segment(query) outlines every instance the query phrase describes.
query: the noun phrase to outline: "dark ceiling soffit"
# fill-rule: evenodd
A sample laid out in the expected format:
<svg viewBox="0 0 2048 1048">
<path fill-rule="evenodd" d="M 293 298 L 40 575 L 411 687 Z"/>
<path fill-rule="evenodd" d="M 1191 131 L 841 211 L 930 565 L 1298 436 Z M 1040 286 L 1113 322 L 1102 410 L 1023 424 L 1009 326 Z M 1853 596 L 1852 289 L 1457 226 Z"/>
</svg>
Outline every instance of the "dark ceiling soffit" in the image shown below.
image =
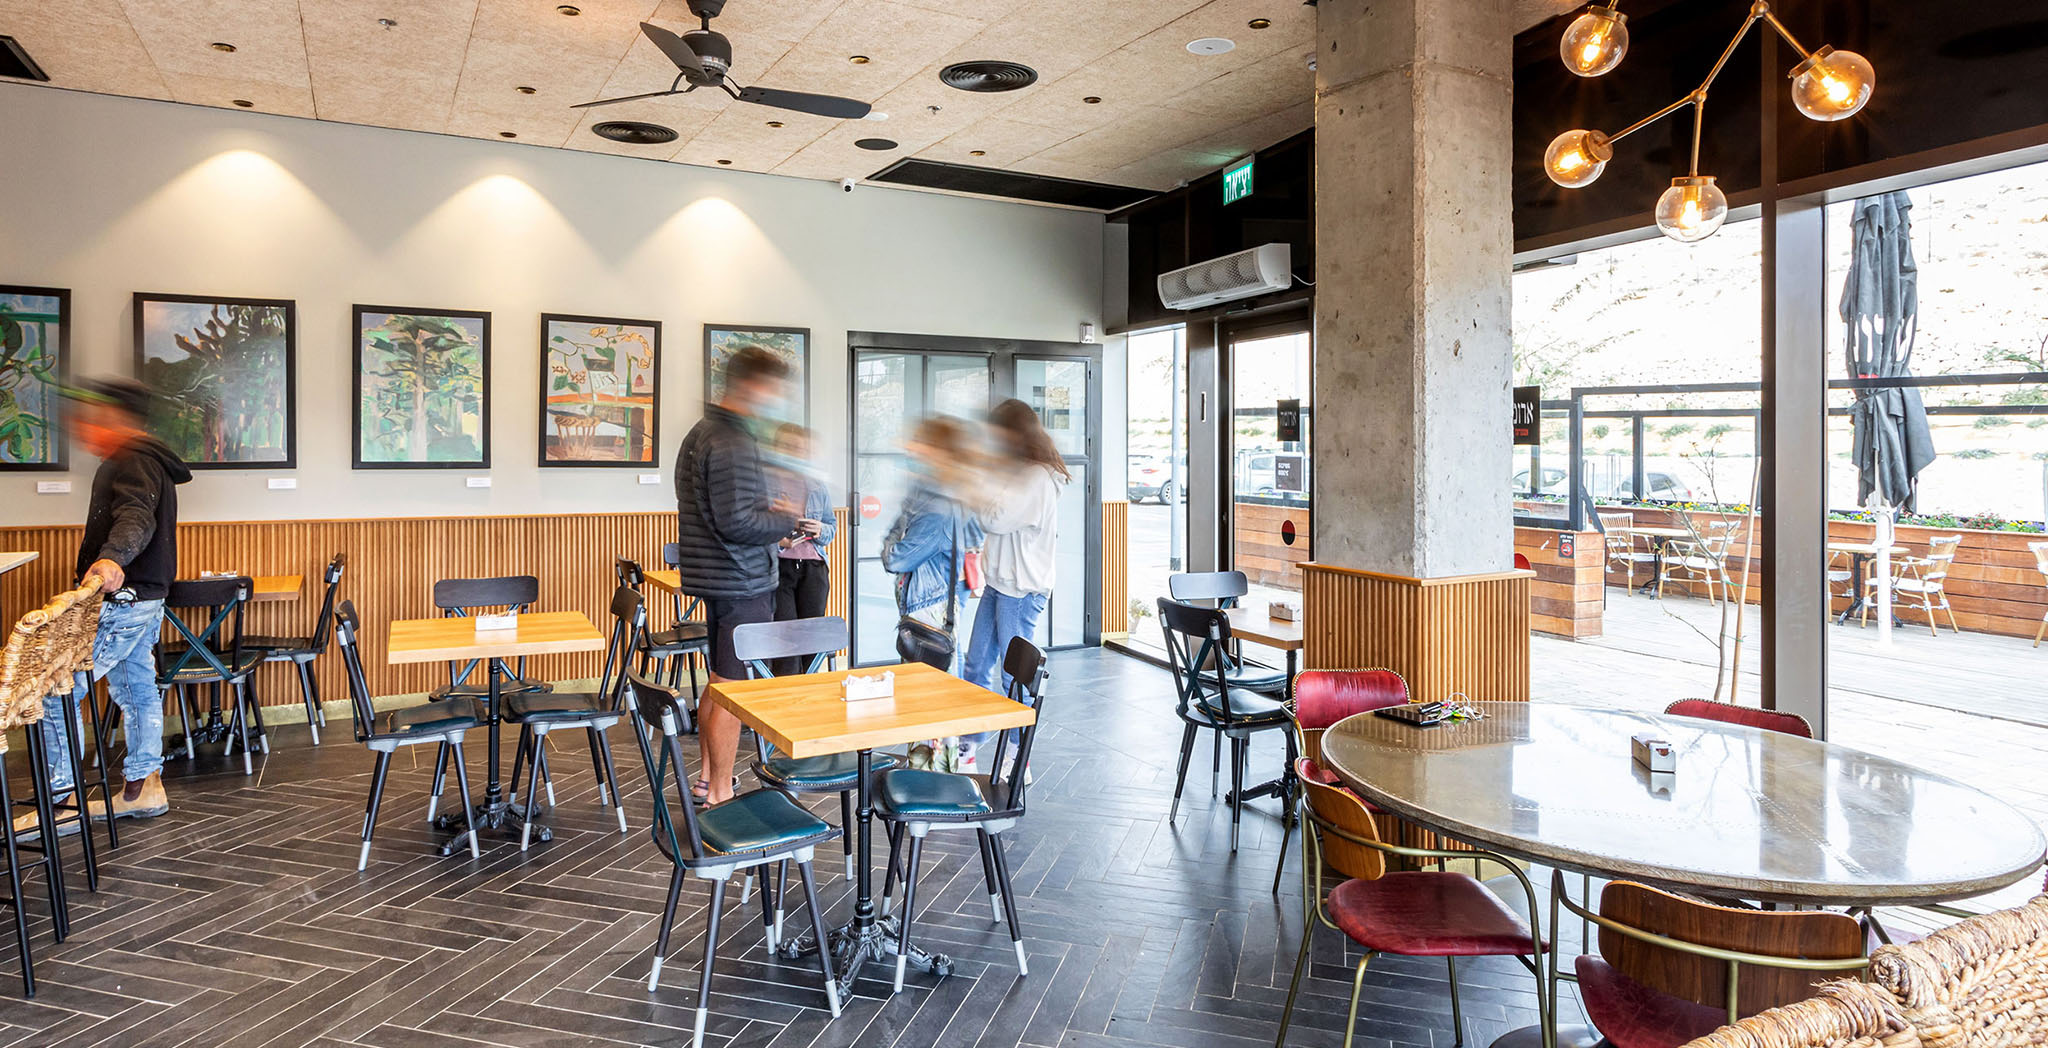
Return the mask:
<svg viewBox="0 0 2048 1048">
<path fill-rule="evenodd" d="M 1188 180 L 1177 188 L 1121 209 L 1109 215 L 1108 220 L 1112 222 L 1126 221 L 1135 211 L 1159 200 L 1220 182 L 1222 173 L 1250 159 L 1278 154 L 1302 144 L 1313 145 L 1314 130 L 1312 126 L 1277 142 L 1237 157 L 1203 175 Z"/>
<path fill-rule="evenodd" d="M 1167 317 L 1106 328 L 1104 334 L 1113 336 L 1188 324 L 1206 323 L 1217 320 L 1238 320 L 1262 317 L 1294 310 L 1314 300 L 1313 289 L 1298 287 L 1288 291 L 1227 304 L 1202 310 L 1176 314 Z"/>
<path fill-rule="evenodd" d="M 902 159 L 869 176 L 868 181 L 880 184 L 950 191 L 972 195 L 1112 212 L 1157 196 L 1149 190 L 989 168 L 912 158 Z"/>
<path fill-rule="evenodd" d="M 10 36 L 0 35 L 0 76 L 43 82 L 48 82 L 51 78 L 34 60 L 17 40 Z"/>
</svg>

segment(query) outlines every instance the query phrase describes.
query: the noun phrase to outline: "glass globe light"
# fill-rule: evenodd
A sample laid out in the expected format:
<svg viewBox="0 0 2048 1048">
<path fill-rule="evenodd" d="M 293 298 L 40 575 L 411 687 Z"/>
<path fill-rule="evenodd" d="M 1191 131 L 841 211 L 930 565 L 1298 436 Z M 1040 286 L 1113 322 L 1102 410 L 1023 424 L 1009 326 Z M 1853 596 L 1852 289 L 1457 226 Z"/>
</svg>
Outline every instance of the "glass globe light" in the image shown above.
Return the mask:
<svg viewBox="0 0 2048 1048">
<path fill-rule="evenodd" d="M 1859 54 L 1823 46 L 1792 70 L 1792 102 L 1805 116 L 1818 121 L 1837 121 L 1853 116 L 1863 108 L 1874 90 L 1875 73 L 1871 63 Z"/>
<path fill-rule="evenodd" d="M 1580 14 L 1568 27 L 1560 40 L 1560 53 L 1564 63 L 1571 72 L 1583 77 L 1596 77 L 1611 71 L 1624 58 L 1629 40 L 1625 15 L 1610 7 L 1593 7 Z"/>
<path fill-rule="evenodd" d="M 1597 130 L 1570 130 L 1556 137 L 1547 149 L 1544 158 L 1545 172 L 1552 181 L 1565 188 L 1579 188 L 1590 184 L 1597 179 L 1614 155 L 1608 136 Z"/>
<path fill-rule="evenodd" d="M 1726 195 L 1716 186 L 1714 176 L 1689 176 L 1674 179 L 1670 188 L 1663 193 L 1656 206 L 1655 221 L 1664 235 L 1680 242 L 1695 242 L 1710 236 L 1720 228 L 1726 217 L 1728 205 Z"/>
</svg>

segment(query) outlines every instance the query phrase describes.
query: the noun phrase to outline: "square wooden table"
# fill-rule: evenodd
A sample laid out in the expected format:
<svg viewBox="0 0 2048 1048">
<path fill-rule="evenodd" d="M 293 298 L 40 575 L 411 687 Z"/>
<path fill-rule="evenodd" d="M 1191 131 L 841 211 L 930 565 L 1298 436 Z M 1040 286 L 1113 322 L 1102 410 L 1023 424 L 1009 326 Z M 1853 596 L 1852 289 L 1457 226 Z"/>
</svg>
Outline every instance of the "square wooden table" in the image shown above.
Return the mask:
<svg viewBox="0 0 2048 1048">
<path fill-rule="evenodd" d="M 0 553 L 0 574 L 4 574 L 38 559 L 40 555 L 39 551 L 8 551 Z"/>
<path fill-rule="evenodd" d="M 644 570 L 643 577 L 647 584 L 667 592 L 674 593 L 680 592 L 681 583 L 679 570 L 675 569 Z"/>
<path fill-rule="evenodd" d="M 936 738 L 1025 727 L 1036 722 L 1034 709 L 923 664 L 901 664 L 758 680 L 714 682 L 704 699 L 723 707 L 783 753 L 796 759 L 854 751 L 858 753 L 856 901 L 854 917 L 824 945 L 800 938 L 785 945 L 783 953 L 793 958 L 816 948 L 832 948 L 842 1001 L 848 999 L 862 963 L 883 960 L 897 952 L 897 939 L 885 920 L 878 920 L 872 893 L 872 749 Z M 895 694 L 892 698 L 844 701 L 840 682 L 850 674 L 872 676 L 886 671 L 895 674 Z M 952 963 L 946 955 L 929 953 L 913 945 L 907 960 L 921 970 L 943 976 L 951 973 Z"/>
<path fill-rule="evenodd" d="M 483 661 L 487 668 L 488 783 L 485 798 L 467 818 L 445 815 L 438 820 L 444 830 L 462 826 L 464 831 L 443 845 L 443 856 L 468 848 L 467 836 L 475 827 L 511 832 L 526 818 L 504 796 L 500 780 L 500 693 L 505 659 L 527 656 L 602 651 L 608 642 L 586 615 L 576 611 L 519 614 L 514 629 L 483 631 L 476 629 L 477 619 L 463 616 L 392 621 L 387 637 L 386 656 L 389 664 Z M 551 831 L 537 824 L 533 831 L 541 842 L 551 839 Z"/>
<path fill-rule="evenodd" d="M 250 601 L 257 603 L 295 601 L 301 597 L 305 577 L 298 574 L 254 576 Z"/>
</svg>

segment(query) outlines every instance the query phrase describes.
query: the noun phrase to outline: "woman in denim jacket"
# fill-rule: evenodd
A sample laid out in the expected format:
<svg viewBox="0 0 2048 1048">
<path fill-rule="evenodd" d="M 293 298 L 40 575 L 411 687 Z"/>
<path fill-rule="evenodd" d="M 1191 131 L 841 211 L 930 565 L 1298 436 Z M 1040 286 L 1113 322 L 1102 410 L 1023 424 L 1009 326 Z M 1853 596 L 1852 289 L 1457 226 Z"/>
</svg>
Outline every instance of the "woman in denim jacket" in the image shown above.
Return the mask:
<svg viewBox="0 0 2048 1048">
<path fill-rule="evenodd" d="M 955 624 L 968 619 L 964 564 L 967 551 L 983 545 L 983 530 L 956 497 L 969 473 L 970 437 L 967 428 L 955 420 L 933 417 L 919 423 L 906 447 L 913 476 L 902 510 L 884 538 L 881 551 L 883 569 L 895 574 L 897 603 L 901 614 L 946 631 L 948 586 L 954 586 Z M 951 770 L 946 755 L 952 751 L 951 740 L 930 740 L 928 756 L 913 748 L 911 766 L 935 766 L 942 770 Z"/>
</svg>

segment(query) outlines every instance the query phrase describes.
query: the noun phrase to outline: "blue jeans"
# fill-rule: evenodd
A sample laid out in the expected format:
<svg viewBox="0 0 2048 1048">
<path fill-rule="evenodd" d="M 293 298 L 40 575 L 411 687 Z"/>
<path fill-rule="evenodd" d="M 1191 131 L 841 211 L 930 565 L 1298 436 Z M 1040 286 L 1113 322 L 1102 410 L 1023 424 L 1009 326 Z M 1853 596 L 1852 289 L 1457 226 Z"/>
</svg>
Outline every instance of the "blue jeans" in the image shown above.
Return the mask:
<svg viewBox="0 0 2048 1048">
<path fill-rule="evenodd" d="M 1002 593 L 991 587 L 984 592 L 973 623 L 963 674 L 966 681 L 1003 694 L 1009 693 L 1010 677 L 1001 667 L 1011 640 L 1018 637 L 1033 638 L 1040 619 L 1047 608 L 1048 596 L 1044 594 L 1013 596 Z M 962 741 L 979 745 L 993 741 L 995 732 L 962 737 Z"/>
<path fill-rule="evenodd" d="M 94 676 L 107 679 L 109 694 L 122 711 L 126 746 L 123 778 L 133 782 L 162 770 L 163 696 L 157 685 L 154 652 L 165 608 L 161 599 L 124 605 L 104 603 L 94 644 Z M 52 790 L 61 792 L 73 786 L 66 718 L 55 709 L 47 711 L 41 723 L 44 740 L 50 751 Z M 89 686 L 76 689 L 70 700 L 73 710 L 82 709 L 90 694 Z"/>
</svg>

